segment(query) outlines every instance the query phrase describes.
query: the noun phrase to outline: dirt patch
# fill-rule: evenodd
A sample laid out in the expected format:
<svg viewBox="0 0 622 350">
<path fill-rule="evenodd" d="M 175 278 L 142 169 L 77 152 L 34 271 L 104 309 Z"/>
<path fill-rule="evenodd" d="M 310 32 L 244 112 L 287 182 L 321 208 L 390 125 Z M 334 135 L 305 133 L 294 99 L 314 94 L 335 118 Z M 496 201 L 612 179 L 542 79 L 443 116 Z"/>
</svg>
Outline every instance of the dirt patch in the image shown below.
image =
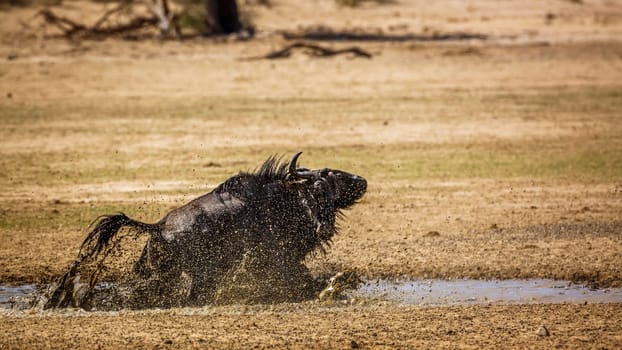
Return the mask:
<svg viewBox="0 0 622 350">
<path fill-rule="evenodd" d="M 454 348 L 458 345 L 466 348 L 546 346 L 572 347 L 593 344 L 614 348 L 620 346 L 620 329 L 622 310 L 619 304 L 591 304 L 585 305 L 551 304 L 546 305 L 492 306 L 425 308 L 396 308 L 382 305 L 334 307 L 284 305 L 273 308 L 220 308 L 162 311 L 82 314 L 78 313 L 23 316 L 0 316 L 4 326 L 0 330 L 0 342 L 7 347 L 27 346 L 40 347 L 91 347 L 116 348 L 155 347 L 252 347 L 265 348 L 280 347 L 303 348 L 416 347 Z M 537 332 L 543 324 L 551 332 L 549 337 L 538 336 Z"/>
</svg>

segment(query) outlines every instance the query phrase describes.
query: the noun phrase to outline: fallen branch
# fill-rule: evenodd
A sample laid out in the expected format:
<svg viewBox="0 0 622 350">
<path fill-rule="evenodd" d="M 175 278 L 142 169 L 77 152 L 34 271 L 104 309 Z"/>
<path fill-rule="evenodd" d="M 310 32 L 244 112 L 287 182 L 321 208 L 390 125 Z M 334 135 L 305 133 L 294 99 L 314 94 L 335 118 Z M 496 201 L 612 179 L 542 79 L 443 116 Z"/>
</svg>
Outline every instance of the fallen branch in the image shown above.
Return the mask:
<svg viewBox="0 0 622 350">
<path fill-rule="evenodd" d="M 119 5 L 109 10 L 94 24 L 93 28 L 99 28 L 107 21 L 110 16 L 125 9 L 131 3 L 125 2 L 121 2 Z"/>
<path fill-rule="evenodd" d="M 296 42 L 285 47 L 285 48 L 260 56 L 245 58 L 244 60 L 274 59 L 289 58 L 295 49 L 303 49 L 305 53 L 315 57 L 328 57 L 343 54 L 352 54 L 357 57 L 361 57 L 369 59 L 372 58 L 372 54 L 358 47 L 351 47 L 335 50 L 317 45 L 300 42 Z"/>
<path fill-rule="evenodd" d="M 46 22 L 57 27 L 63 32 L 65 36 L 69 37 L 73 35 L 74 33 L 87 30 L 87 27 L 64 17 L 58 16 L 48 9 L 43 9 L 36 14 L 43 17 Z"/>
<path fill-rule="evenodd" d="M 55 14 L 51 11 L 47 9 L 43 9 L 37 14 L 42 15 L 46 22 L 57 27 L 63 32 L 63 36 L 70 38 L 76 36 L 100 36 L 120 34 L 141 29 L 148 26 L 154 26 L 159 23 L 159 19 L 156 17 L 139 17 L 133 18 L 130 22 L 114 26 L 111 26 L 102 28 L 101 25 L 107 19 L 103 18 L 98 20 L 95 26 L 91 27 L 73 21 L 69 19 Z M 110 15 L 108 14 L 103 16 L 106 17 Z"/>
<path fill-rule="evenodd" d="M 136 31 L 148 27 L 158 27 L 163 36 L 169 35 L 172 29 L 178 38 L 180 35 L 180 30 L 177 22 L 178 16 L 169 9 L 168 0 L 153 0 L 147 5 L 154 16 L 137 16 L 125 23 L 114 25 L 105 25 L 112 15 L 116 14 L 131 6 L 133 2 L 123 2 L 107 11 L 97 20 L 93 26 L 89 26 L 58 15 L 47 9 L 40 10 L 37 14 L 43 17 L 46 22 L 60 29 L 64 37 L 71 38 L 75 36 L 90 37 L 97 37 L 115 35 Z"/>
<path fill-rule="evenodd" d="M 333 41 L 347 41 L 370 42 L 399 42 L 418 41 L 422 42 L 435 41 L 451 41 L 474 40 L 485 40 L 489 37 L 484 34 L 476 34 L 459 32 L 453 33 L 435 33 L 431 35 L 420 35 L 414 34 L 396 35 L 392 35 L 368 33 L 338 32 L 319 30 L 321 31 L 313 31 L 302 33 L 290 33 L 286 32 L 282 33 L 283 37 L 287 40 Z"/>
</svg>

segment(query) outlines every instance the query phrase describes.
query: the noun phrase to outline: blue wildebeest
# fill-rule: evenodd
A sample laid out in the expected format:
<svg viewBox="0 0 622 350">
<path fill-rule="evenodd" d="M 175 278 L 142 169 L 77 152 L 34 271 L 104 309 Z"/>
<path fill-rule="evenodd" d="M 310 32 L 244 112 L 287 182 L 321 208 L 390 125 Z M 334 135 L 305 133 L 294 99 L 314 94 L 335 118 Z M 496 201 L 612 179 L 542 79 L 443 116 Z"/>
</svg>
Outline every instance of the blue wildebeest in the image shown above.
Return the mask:
<svg viewBox="0 0 622 350">
<path fill-rule="evenodd" d="M 302 261 L 315 251 L 323 251 L 336 232 L 336 219 L 343 210 L 355 204 L 366 193 L 367 181 L 362 177 L 334 169 L 310 170 L 296 166 L 301 152 L 293 157 L 288 164 L 271 157 L 253 173 L 243 172 L 230 178 L 210 192 L 168 213 L 158 222 L 151 224 L 135 220 L 122 213 L 100 217 L 82 244 L 78 258 L 57 281 L 56 288 L 51 290 L 46 307 L 78 306 L 87 308 L 92 307 L 92 296 L 97 276 L 107 255 L 118 247 L 122 236 L 119 232 L 124 226 L 135 234 L 148 234 L 149 238 L 134 266 L 133 277 L 141 287 L 135 289 L 133 307 L 201 305 L 218 300 L 218 289 L 228 277 L 240 277 L 232 273 L 241 269 L 260 279 L 271 279 L 270 283 L 280 287 L 271 289 L 265 284 L 256 284 L 256 296 L 246 299 L 252 302 L 299 300 L 309 297 L 320 289 Z M 81 264 L 97 261 L 97 267 L 87 283 L 80 281 Z M 182 276 L 188 281 L 186 291 L 180 295 L 178 291 Z"/>
</svg>

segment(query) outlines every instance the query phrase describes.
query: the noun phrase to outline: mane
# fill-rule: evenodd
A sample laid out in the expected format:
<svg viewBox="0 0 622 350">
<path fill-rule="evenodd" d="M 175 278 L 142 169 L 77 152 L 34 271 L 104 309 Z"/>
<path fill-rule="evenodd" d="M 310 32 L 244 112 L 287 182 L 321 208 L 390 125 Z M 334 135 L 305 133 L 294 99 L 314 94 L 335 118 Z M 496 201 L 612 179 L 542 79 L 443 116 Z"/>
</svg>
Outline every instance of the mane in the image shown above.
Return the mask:
<svg viewBox="0 0 622 350">
<path fill-rule="evenodd" d="M 251 172 L 242 172 L 228 179 L 215 189 L 215 193 L 231 192 L 235 192 L 246 197 L 254 193 L 256 193 L 255 188 L 262 186 L 262 185 L 276 181 L 285 181 L 288 175 L 288 163 L 282 161 L 282 158 L 275 155 L 268 158 L 260 167 Z"/>
<path fill-rule="evenodd" d="M 288 174 L 288 164 L 282 161 L 282 157 L 278 157 L 274 155 L 268 158 L 261 166 L 252 173 L 242 173 L 244 174 L 253 176 L 270 181 L 279 180 L 285 180 Z"/>
</svg>

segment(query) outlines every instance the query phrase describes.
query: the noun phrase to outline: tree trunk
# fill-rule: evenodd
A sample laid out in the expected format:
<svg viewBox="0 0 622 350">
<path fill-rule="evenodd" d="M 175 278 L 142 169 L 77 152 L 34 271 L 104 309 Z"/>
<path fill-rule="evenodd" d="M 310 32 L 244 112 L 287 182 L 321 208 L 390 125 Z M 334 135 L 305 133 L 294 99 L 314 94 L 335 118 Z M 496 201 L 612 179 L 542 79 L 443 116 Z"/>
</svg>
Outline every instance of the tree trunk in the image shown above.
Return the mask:
<svg viewBox="0 0 622 350">
<path fill-rule="evenodd" d="M 238 32 L 242 29 L 239 17 L 237 4 L 235 0 L 206 0 L 206 8 L 207 12 L 206 21 L 206 32 L 212 34 L 228 34 Z"/>
</svg>

